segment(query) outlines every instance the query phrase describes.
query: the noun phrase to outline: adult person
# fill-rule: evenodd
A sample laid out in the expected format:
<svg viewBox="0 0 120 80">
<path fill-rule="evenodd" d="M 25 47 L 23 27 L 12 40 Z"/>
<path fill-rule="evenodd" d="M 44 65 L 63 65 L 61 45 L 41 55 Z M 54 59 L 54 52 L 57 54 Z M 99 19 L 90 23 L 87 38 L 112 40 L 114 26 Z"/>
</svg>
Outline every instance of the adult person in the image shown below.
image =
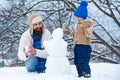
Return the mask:
<svg viewBox="0 0 120 80">
<path fill-rule="evenodd" d="M 19 59 L 24 60 L 25 62 L 25 66 L 28 72 L 33 72 L 44 73 L 46 68 L 45 65 L 47 57 L 49 56 L 47 52 L 42 46 L 43 41 L 48 40 L 52 39 L 51 38 L 51 35 L 49 31 L 46 28 L 41 16 L 38 14 L 32 14 L 32 15 L 28 17 L 29 29 L 25 31 L 22 35 L 20 39 L 19 49 L 18 51 L 18 55 Z M 26 52 L 26 45 L 28 49 Z"/>
</svg>

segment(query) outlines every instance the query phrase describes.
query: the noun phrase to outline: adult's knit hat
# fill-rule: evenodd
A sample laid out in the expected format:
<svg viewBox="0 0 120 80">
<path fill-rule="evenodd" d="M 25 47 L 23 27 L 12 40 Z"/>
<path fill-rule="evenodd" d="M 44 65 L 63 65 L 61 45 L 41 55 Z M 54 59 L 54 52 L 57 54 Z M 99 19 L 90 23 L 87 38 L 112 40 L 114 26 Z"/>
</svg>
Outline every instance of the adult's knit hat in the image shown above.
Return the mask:
<svg viewBox="0 0 120 80">
<path fill-rule="evenodd" d="M 34 24 L 38 22 L 41 22 L 42 21 L 42 17 L 40 16 L 38 16 L 32 19 L 32 24 Z"/>
<path fill-rule="evenodd" d="M 38 14 L 32 14 L 32 15 L 28 17 L 28 22 L 30 27 L 32 27 L 33 24 L 38 22 L 42 21 L 42 17 Z"/>
<path fill-rule="evenodd" d="M 82 1 L 81 1 L 79 6 L 78 7 L 74 12 L 74 16 L 79 17 L 85 19 L 88 17 L 88 8 L 87 10 L 88 2 L 84 0 Z"/>
</svg>

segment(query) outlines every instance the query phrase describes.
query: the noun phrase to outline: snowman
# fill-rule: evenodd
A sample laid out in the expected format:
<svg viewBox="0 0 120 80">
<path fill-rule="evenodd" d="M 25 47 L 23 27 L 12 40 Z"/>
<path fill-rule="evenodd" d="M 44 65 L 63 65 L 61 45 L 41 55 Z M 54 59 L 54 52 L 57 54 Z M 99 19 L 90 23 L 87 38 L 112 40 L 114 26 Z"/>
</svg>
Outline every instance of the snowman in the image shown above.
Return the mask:
<svg viewBox="0 0 120 80">
<path fill-rule="evenodd" d="M 52 39 L 49 41 L 44 41 L 43 45 L 46 50 L 47 51 L 49 55 L 46 62 L 46 68 L 47 66 L 46 73 L 49 74 L 56 74 L 54 75 L 58 74 L 62 75 L 66 74 L 70 74 L 71 72 L 71 67 L 69 62 L 66 56 L 67 52 L 67 42 L 64 41 L 63 36 L 63 30 L 60 28 L 58 28 L 54 30 L 52 34 Z"/>
</svg>

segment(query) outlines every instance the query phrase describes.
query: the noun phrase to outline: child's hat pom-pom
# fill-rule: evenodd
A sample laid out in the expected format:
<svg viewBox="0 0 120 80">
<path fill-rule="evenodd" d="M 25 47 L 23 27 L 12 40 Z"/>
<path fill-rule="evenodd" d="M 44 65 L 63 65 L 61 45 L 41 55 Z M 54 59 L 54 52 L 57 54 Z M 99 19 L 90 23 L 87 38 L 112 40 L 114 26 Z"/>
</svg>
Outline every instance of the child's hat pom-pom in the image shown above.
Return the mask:
<svg viewBox="0 0 120 80">
<path fill-rule="evenodd" d="M 80 7 L 81 6 L 87 7 L 88 6 L 88 2 L 84 0 L 85 1 L 81 1 L 80 3 Z"/>
</svg>

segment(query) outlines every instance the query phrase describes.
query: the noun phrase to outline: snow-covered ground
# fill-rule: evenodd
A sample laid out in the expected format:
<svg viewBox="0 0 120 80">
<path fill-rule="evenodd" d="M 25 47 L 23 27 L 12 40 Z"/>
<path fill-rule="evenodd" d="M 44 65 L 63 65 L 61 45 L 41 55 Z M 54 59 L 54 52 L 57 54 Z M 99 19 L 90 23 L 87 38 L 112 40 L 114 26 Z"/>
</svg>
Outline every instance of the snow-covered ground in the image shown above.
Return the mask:
<svg viewBox="0 0 120 80">
<path fill-rule="evenodd" d="M 77 75 L 76 69 L 74 65 L 71 66 L 72 70 L 72 73 L 69 75 L 48 75 L 45 73 L 41 74 L 35 73 L 28 73 L 25 68 L 26 67 L 8 67 L 0 68 L 0 80 L 120 80 L 120 64 L 116 64 L 102 63 L 90 63 L 91 68 L 92 72 L 92 77 L 88 79 L 81 77 L 83 78 L 78 78 Z M 60 68 L 59 66 L 58 70 Z"/>
</svg>

